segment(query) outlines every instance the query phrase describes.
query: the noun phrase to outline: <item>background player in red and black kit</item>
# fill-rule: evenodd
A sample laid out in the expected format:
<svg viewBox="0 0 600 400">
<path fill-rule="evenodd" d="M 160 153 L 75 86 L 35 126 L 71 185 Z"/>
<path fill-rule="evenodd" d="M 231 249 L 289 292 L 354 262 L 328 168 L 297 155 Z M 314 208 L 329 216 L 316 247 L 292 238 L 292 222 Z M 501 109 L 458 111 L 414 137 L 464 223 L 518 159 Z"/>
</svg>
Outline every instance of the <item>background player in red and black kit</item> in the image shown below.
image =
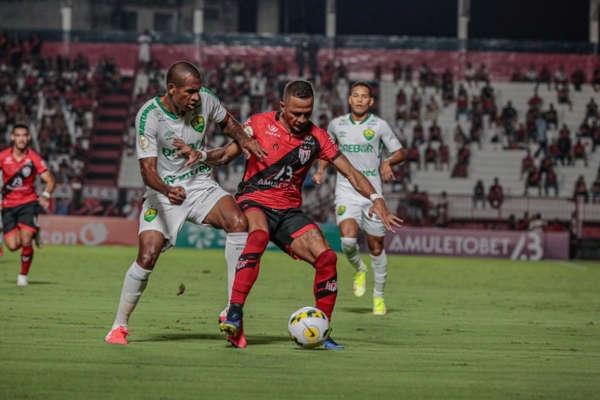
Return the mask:
<svg viewBox="0 0 600 400">
<path fill-rule="evenodd" d="M 28 283 L 27 277 L 33 257 L 32 240 L 38 231 L 37 220 L 40 206 L 47 210 L 55 184 L 54 177 L 39 154 L 29 147 L 31 137 L 27 125 L 16 124 L 11 133 L 12 146 L 0 152 L 0 168 L 3 180 L 2 197 L 2 216 L 5 244 L 13 252 L 21 247 L 21 270 L 17 280 L 17 285 L 25 287 Z M 39 198 L 35 191 L 35 175 L 39 175 L 46 184 L 46 188 Z"/>
<path fill-rule="evenodd" d="M 381 195 L 377 194 L 370 183 L 339 151 L 336 145 L 325 131 L 315 126 L 310 120 L 313 108 L 314 94 L 310 82 L 298 80 L 286 84 L 280 111 L 253 115 L 245 124 L 246 133 L 255 137 L 268 154 L 263 160 L 251 157 L 247 160 L 245 173 L 236 197 L 240 207 L 248 219 L 249 234 L 247 243 L 238 263 L 227 319 L 220 324 L 221 330 L 233 336 L 242 332 L 242 307 L 258 275 L 260 259 L 270 240 L 293 257 L 302 259 L 314 266 L 315 274 L 313 289 L 317 308 L 322 309 L 330 319 L 336 302 L 337 290 L 336 253 L 330 248 L 317 225 L 301 211 L 301 187 L 313 162 L 318 159 L 328 160 L 348 179 L 359 193 L 373 201 L 372 212 L 380 218 L 389 230 L 403 222 L 390 213 Z M 238 156 L 241 150 L 234 142 L 224 148 L 210 150 L 208 159 L 225 163 Z M 329 338 L 323 345 L 329 349 L 343 348 Z"/>
</svg>

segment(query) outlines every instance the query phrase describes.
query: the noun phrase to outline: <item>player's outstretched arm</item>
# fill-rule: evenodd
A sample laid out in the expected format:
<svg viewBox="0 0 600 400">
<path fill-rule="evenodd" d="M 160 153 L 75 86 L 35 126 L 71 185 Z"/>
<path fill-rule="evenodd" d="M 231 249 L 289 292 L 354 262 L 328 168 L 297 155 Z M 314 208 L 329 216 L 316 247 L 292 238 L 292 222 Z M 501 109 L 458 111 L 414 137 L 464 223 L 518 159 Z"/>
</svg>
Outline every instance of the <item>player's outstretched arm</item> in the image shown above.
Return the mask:
<svg viewBox="0 0 600 400">
<path fill-rule="evenodd" d="M 403 221 L 403 220 L 390 212 L 382 195 L 378 194 L 367 178 L 355 168 L 352 165 L 344 155 L 342 153 L 331 162 L 341 174 L 345 176 L 356 190 L 365 197 L 370 199 L 373 203 L 371 211 L 380 218 L 387 230 L 392 230 L 396 227 L 400 227 Z"/>
<path fill-rule="evenodd" d="M 251 154 L 260 159 L 264 158 L 267 154 L 257 140 L 246 133 L 240 123 L 228 112 L 227 115 L 221 124 L 220 124 L 224 132 L 238 143 L 245 154 L 248 158 Z"/>
<path fill-rule="evenodd" d="M 51 196 L 55 188 L 55 178 L 50 170 L 47 170 L 41 174 L 40 177 L 46 185 L 45 189 L 39 197 L 38 201 L 43 208 L 47 211 L 49 210 Z"/>
<path fill-rule="evenodd" d="M 141 173 L 144 183 L 149 187 L 166 196 L 172 204 L 179 205 L 185 200 L 186 196 L 185 190 L 180 186 L 170 186 L 164 183 L 157 171 L 157 157 L 147 157 L 139 160 Z"/>
<path fill-rule="evenodd" d="M 173 139 L 173 145 L 178 149 L 177 154 L 178 156 L 188 158 L 184 166 L 190 166 L 198 162 L 202 162 L 214 166 L 224 165 L 228 163 L 239 156 L 242 151 L 240 147 L 236 142 L 232 142 L 225 146 L 211 149 L 209 150 L 195 150 L 188 145 L 180 138 Z"/>
<path fill-rule="evenodd" d="M 329 163 L 327 161 L 323 160 L 319 160 L 318 163 L 318 169 L 316 173 L 314 174 L 312 178 L 313 182 L 319 185 L 323 183 L 325 180 L 326 174 L 326 170 Z"/>
<path fill-rule="evenodd" d="M 392 153 L 389 157 L 383 160 L 380 166 L 380 175 L 383 181 L 386 182 L 392 181 L 394 178 L 394 173 L 391 167 L 404 161 L 406 153 L 404 149 L 398 149 Z"/>
<path fill-rule="evenodd" d="M 236 142 L 232 142 L 223 147 L 208 150 L 207 153 L 206 163 L 215 166 L 223 165 L 228 163 L 237 158 L 242 152 L 242 150 Z"/>
</svg>

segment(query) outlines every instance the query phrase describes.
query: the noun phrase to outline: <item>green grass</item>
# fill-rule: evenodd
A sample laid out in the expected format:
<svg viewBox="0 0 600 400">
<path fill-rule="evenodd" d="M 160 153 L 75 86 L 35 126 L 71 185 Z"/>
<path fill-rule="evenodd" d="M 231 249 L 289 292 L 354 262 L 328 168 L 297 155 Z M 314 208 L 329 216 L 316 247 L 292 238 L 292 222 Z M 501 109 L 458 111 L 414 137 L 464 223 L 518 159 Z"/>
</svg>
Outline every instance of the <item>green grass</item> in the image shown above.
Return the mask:
<svg viewBox="0 0 600 400">
<path fill-rule="evenodd" d="M 286 326 L 289 315 L 300 306 L 312 305 L 312 268 L 275 251 L 264 256 L 261 274 L 246 307 L 245 327 L 249 343 L 247 350 L 230 349 L 218 331 L 216 319 L 225 302 L 225 269 L 222 250 L 173 250 L 164 254 L 130 323 L 130 346 L 106 346 L 102 339 L 112 323 L 124 272 L 136 254 L 134 248 L 47 247 L 36 252 L 28 288 L 16 288 L 17 253 L 0 258 L 0 399 L 210 399 L 455 399 L 593 399 L 600 393 L 600 263 L 585 262 L 510 262 L 505 260 L 413 257 L 391 257 L 386 300 L 390 313 L 384 317 L 372 316 L 370 291 L 361 299 L 351 294 L 351 270 L 344 259 L 339 264 L 340 291 L 334 321 L 334 338 L 348 347 L 342 352 L 299 350 L 288 340 Z M 183 296 L 175 295 L 181 282 L 188 288 Z"/>
</svg>

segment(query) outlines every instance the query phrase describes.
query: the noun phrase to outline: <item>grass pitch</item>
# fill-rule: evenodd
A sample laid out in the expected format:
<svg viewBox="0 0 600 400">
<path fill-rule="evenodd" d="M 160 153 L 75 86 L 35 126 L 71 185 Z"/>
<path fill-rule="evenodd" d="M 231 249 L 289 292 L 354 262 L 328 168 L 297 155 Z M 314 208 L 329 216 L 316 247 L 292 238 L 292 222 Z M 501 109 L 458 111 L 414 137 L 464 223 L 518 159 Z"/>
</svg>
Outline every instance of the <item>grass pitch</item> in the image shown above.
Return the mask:
<svg viewBox="0 0 600 400">
<path fill-rule="evenodd" d="M 600 263 L 589 262 L 511 262 L 506 260 L 415 257 L 391 257 L 386 298 L 389 314 L 383 318 L 371 315 L 371 272 L 366 296 L 356 299 L 351 292 L 352 271 L 345 260 L 338 262 L 339 294 L 333 325 L 335 339 L 347 347 L 342 352 L 297 349 L 288 339 L 286 326 L 289 315 L 300 306 L 312 305 L 312 268 L 279 252 L 268 252 L 264 258 L 260 276 L 245 308 L 245 328 L 249 343 L 247 350 L 231 349 L 217 330 L 217 315 L 224 305 L 226 276 L 222 250 L 172 250 L 163 255 L 130 322 L 130 345 L 126 347 L 104 345 L 103 338 L 112 323 L 124 272 L 135 256 L 135 248 L 46 247 L 36 251 L 28 288 L 15 287 L 19 255 L 10 254 L 0 258 L 0 399 L 355 399 L 593 399 L 600 393 Z M 180 283 L 186 286 L 185 294 L 177 296 Z"/>
</svg>

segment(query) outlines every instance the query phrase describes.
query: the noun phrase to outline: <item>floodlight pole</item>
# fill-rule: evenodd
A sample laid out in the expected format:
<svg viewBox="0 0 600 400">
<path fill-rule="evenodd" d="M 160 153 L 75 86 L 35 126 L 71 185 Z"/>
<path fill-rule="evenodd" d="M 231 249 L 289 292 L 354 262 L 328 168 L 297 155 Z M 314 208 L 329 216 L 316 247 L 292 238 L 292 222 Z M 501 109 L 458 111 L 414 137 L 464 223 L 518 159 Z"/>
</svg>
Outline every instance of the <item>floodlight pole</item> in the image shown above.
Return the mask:
<svg viewBox="0 0 600 400">
<path fill-rule="evenodd" d="M 468 33 L 468 27 L 470 19 L 470 0 L 458 0 L 457 32 L 457 38 L 459 42 L 459 51 L 466 51 L 467 47 Z"/>
<path fill-rule="evenodd" d="M 599 18 L 600 4 L 600 0 L 590 0 L 589 26 L 589 41 L 592 45 L 593 50 L 593 54 L 597 54 L 598 50 L 599 34 Z"/>
<path fill-rule="evenodd" d="M 66 0 L 62 2 L 60 11 L 61 13 L 62 39 L 63 43 L 63 51 L 64 55 L 69 55 L 70 51 L 70 47 L 72 26 L 72 3 L 70 0 Z"/>
<path fill-rule="evenodd" d="M 195 0 L 195 4 L 193 16 L 193 27 L 195 54 L 195 58 L 197 63 L 201 64 L 201 54 L 202 36 L 204 32 L 204 12 L 205 4 L 204 0 Z"/>
<path fill-rule="evenodd" d="M 327 44 L 329 55 L 333 62 L 335 45 L 336 27 L 336 0 L 327 0 L 326 5 L 326 34 Z"/>
</svg>

